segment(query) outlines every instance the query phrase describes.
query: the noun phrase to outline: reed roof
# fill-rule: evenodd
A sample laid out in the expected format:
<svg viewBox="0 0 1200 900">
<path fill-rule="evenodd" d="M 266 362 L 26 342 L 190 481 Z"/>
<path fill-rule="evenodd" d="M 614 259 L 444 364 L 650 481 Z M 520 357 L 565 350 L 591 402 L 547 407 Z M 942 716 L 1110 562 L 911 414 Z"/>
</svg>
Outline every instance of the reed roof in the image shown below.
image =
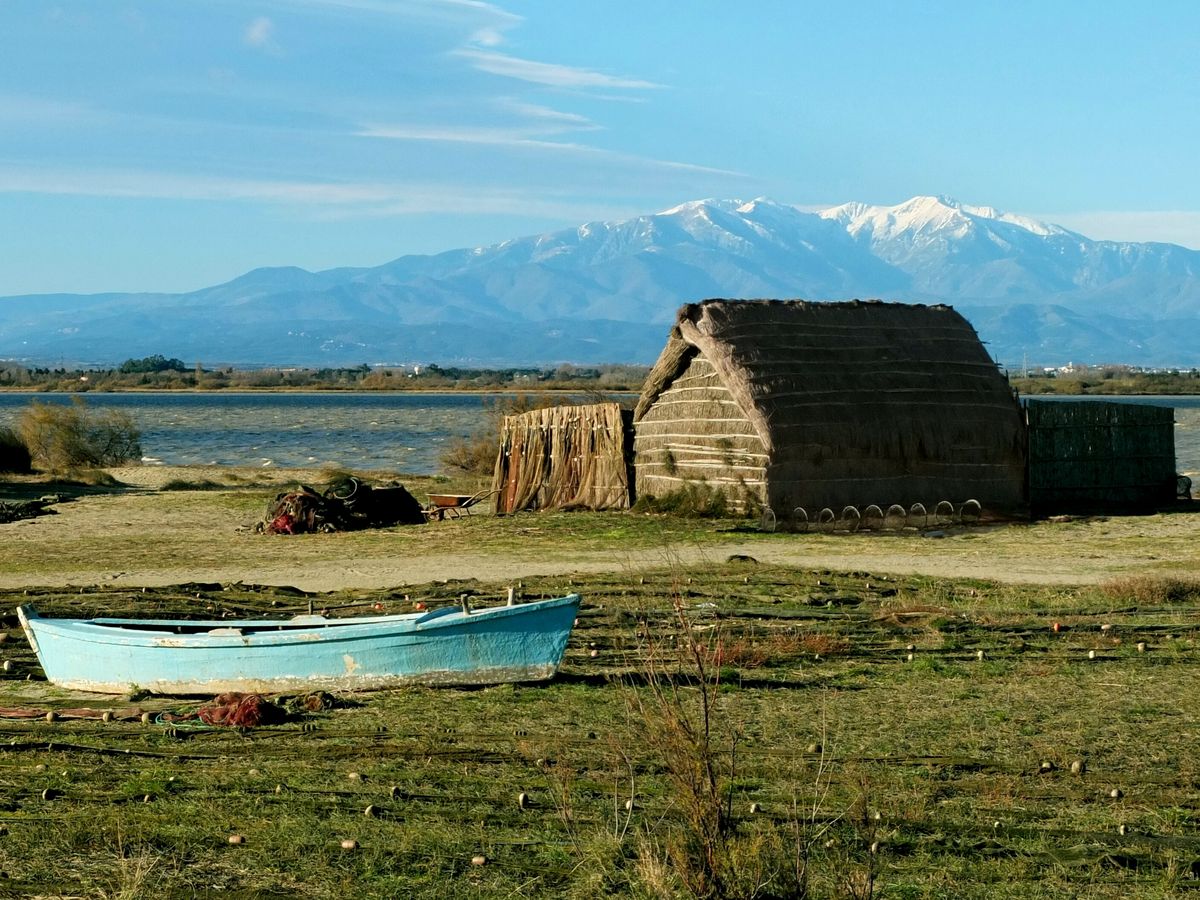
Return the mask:
<svg viewBox="0 0 1200 900">
<path fill-rule="evenodd" d="M 649 375 L 635 413 L 636 423 L 698 353 L 712 364 L 777 463 L 789 457 L 788 439 L 822 422 L 847 440 L 887 443 L 899 432 L 921 432 L 924 453 L 939 456 L 937 445 L 951 443 L 947 420 L 964 414 L 979 422 L 984 433 L 995 418 L 996 434 L 984 435 L 985 443 L 1011 443 L 1018 418 L 1017 405 L 1008 386 L 970 324 L 956 310 L 944 305 L 918 305 L 875 301 L 824 302 L 767 300 L 739 301 L 713 299 L 681 307 L 665 348 Z"/>
</svg>

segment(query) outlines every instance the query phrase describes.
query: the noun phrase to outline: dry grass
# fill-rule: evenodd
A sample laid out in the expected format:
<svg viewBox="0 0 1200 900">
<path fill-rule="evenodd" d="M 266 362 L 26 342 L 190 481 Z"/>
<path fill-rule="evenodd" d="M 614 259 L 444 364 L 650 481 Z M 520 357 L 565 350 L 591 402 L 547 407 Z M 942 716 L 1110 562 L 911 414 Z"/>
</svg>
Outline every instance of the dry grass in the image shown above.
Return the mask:
<svg viewBox="0 0 1200 900">
<path fill-rule="evenodd" d="M 722 640 L 717 650 L 715 662 L 719 666 L 726 666 L 741 670 L 750 670 L 775 667 L 797 663 L 799 660 L 845 654 L 851 650 L 851 643 L 847 638 L 826 633 L 798 633 L 788 632 L 764 633 L 760 631 L 750 635 L 746 635 Z"/>
<path fill-rule="evenodd" d="M 1182 603 L 1195 603 L 1200 596 L 1200 578 L 1161 577 L 1144 575 L 1121 578 L 1103 583 L 1100 587 L 1103 595 L 1117 602 L 1131 602 L 1140 605 L 1170 605 Z"/>
<path fill-rule="evenodd" d="M 709 823 L 715 796 L 724 817 L 723 882 L 738 896 L 769 894 L 803 866 L 812 897 L 1163 898 L 1185 891 L 1200 850 L 1195 803 L 1200 604 L 1115 604 L 1099 587 L 1047 588 L 789 567 L 729 563 L 523 579 L 527 598 L 579 589 L 587 599 L 560 678 L 538 687 L 383 692 L 356 698 L 357 704 L 244 734 L 78 719 L 0 720 L 1 868 L 13 895 L 135 896 L 150 888 L 161 896 L 282 892 L 308 896 L 683 897 L 693 794 Z M 235 616 L 305 611 L 308 597 L 232 585 L 226 588 L 22 590 L 0 600 L 35 602 L 51 613 L 173 614 L 208 605 Z M 61 693 L 41 683 L 29 649 L 10 618 L 3 653 L 14 669 L 0 678 L 4 706 L 124 708 L 130 704 Z M 762 666 L 714 665 L 716 649 L 776 633 L 848 646 L 845 652 Z M 453 581 L 319 597 L 328 606 L 357 602 L 405 609 L 404 594 L 450 604 L 463 592 L 500 598 L 505 584 Z M 879 617 L 885 606 L 942 609 L 941 620 L 898 633 Z M 694 639 L 709 674 L 707 702 L 686 663 Z M 664 731 L 670 744 L 683 746 L 672 762 L 649 734 Z M 817 590 L 841 601 L 832 607 L 811 602 Z M 226 843 L 231 832 L 247 837 L 242 847 Z M 346 837 L 360 842 L 356 852 L 339 848 Z M 152 707 L 188 707 L 161 697 Z"/>
</svg>

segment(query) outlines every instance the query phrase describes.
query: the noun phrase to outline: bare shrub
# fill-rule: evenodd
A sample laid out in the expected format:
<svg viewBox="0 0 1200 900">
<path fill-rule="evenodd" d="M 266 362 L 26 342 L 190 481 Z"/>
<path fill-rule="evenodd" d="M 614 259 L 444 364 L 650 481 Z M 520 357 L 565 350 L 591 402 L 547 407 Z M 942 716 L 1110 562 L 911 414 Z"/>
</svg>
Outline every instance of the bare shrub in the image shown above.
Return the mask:
<svg viewBox="0 0 1200 900">
<path fill-rule="evenodd" d="M 633 876 L 638 886 L 651 897 L 691 896 L 700 900 L 730 900 L 753 897 L 762 900 L 804 900 L 815 895 L 869 900 L 875 893 L 878 821 L 869 809 L 870 786 L 866 779 L 839 803 L 832 798 L 833 767 L 823 748 L 815 760 L 795 760 L 790 764 L 802 766 L 809 786 L 794 793 L 790 807 L 773 815 L 734 815 L 734 797 L 739 781 L 739 734 L 731 707 L 738 695 L 721 682 L 722 668 L 743 651 L 725 643 L 720 629 L 696 629 L 678 593 L 674 601 L 673 642 L 648 632 L 638 672 L 646 687 L 626 690 L 631 725 L 665 782 L 664 811 L 640 829 L 633 859 Z M 765 642 L 784 652 L 842 649 L 840 642 L 820 635 L 774 635 Z M 753 663 L 756 653 L 747 648 L 744 656 Z M 827 737 L 823 712 L 820 736 Z"/>
<path fill-rule="evenodd" d="M 499 450 L 500 429 L 505 416 L 516 415 L 534 410 L 573 403 L 570 398 L 548 395 L 531 395 L 522 393 L 509 397 L 501 397 L 485 402 L 488 406 L 484 426 L 466 438 L 455 438 L 439 456 L 443 470 L 489 476 L 493 474 Z"/>
<path fill-rule="evenodd" d="M 118 410 L 95 411 L 88 409 L 84 400 L 76 396 L 70 405 L 45 404 L 34 401 L 19 416 L 17 430 L 36 467 L 53 472 L 68 472 L 74 470 L 118 465 L 141 458 L 140 432 L 129 414 Z"/>
<path fill-rule="evenodd" d="M 683 640 L 673 648 L 650 635 L 640 671 L 647 688 L 627 691 L 632 724 L 640 733 L 641 743 L 656 759 L 666 781 L 666 813 L 640 837 L 634 869 L 643 889 L 653 896 L 677 896 L 676 886 L 699 900 L 803 898 L 809 897 L 807 859 L 821 802 L 815 800 L 812 814 L 795 808 L 791 822 L 766 818 L 745 819 L 734 816 L 733 801 L 738 776 L 739 733 L 717 699 L 726 693 L 721 684 L 721 668 L 729 662 L 720 630 L 697 632 L 678 594 L 674 600 L 675 629 Z"/>
<path fill-rule="evenodd" d="M 714 732 L 720 673 L 720 641 L 714 636 L 700 638 L 693 629 L 680 597 L 674 603 L 679 633 L 685 636 L 676 673 L 667 672 L 664 648 L 654 641 L 647 647 L 645 657 L 646 693 L 631 690 L 628 694 L 633 720 L 639 724 L 646 745 L 660 758 L 668 783 L 672 806 L 678 814 L 662 845 L 673 872 L 693 896 L 702 898 L 725 897 L 732 893 L 729 839 L 732 835 L 730 782 L 733 776 L 733 745 L 726 751 L 717 745 L 725 736 Z M 644 861 L 640 868 L 650 869 Z"/>
<path fill-rule="evenodd" d="M 440 454 L 440 462 L 443 470 L 455 470 L 465 473 L 481 475 L 489 475 L 493 472 L 498 452 L 498 441 L 496 437 L 481 432 L 466 438 L 457 438 Z"/>
<path fill-rule="evenodd" d="M 20 474 L 29 473 L 32 469 L 32 458 L 28 448 L 17 432 L 12 428 L 5 426 L 0 428 L 0 472 L 16 473 Z"/>
</svg>

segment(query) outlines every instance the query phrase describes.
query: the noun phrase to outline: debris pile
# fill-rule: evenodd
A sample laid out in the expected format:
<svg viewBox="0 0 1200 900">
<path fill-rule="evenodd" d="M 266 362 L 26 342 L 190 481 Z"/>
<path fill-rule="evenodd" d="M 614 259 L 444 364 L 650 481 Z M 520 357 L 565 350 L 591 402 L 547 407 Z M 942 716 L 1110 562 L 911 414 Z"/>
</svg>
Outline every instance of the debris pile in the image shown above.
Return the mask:
<svg viewBox="0 0 1200 900">
<path fill-rule="evenodd" d="M 256 525 L 256 531 L 269 534 L 294 534 L 358 530 L 406 524 L 423 524 L 426 520 L 421 505 L 406 488 L 395 482 L 382 487 L 373 487 L 357 477 L 347 476 L 336 481 L 321 492 L 305 485 L 278 494 L 268 506 L 264 520 Z"/>
<path fill-rule="evenodd" d="M 56 510 L 47 508 L 55 504 L 61 502 L 63 498 L 57 495 L 47 495 L 35 500 L 0 500 L 0 524 L 5 524 L 42 515 L 56 514 Z"/>
</svg>

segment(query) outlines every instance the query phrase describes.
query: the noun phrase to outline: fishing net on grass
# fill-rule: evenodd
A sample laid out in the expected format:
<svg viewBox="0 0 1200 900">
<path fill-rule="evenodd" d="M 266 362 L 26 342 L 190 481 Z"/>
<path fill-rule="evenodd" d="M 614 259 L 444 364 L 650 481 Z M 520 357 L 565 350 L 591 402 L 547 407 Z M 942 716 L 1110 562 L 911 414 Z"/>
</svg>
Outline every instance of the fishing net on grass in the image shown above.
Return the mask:
<svg viewBox="0 0 1200 900">
<path fill-rule="evenodd" d="M 219 695 L 212 701 L 196 711 L 196 717 L 207 725 L 248 728 L 281 723 L 287 719 L 287 713 L 281 708 L 259 694 L 245 694 L 232 692 Z"/>
<path fill-rule="evenodd" d="M 288 712 L 260 694 L 252 693 L 229 692 L 218 695 L 211 701 L 192 712 L 180 715 L 168 713 L 160 714 L 158 721 L 174 724 L 179 723 L 198 722 L 208 726 L 242 728 L 251 728 L 282 723 L 288 720 Z"/>
</svg>

